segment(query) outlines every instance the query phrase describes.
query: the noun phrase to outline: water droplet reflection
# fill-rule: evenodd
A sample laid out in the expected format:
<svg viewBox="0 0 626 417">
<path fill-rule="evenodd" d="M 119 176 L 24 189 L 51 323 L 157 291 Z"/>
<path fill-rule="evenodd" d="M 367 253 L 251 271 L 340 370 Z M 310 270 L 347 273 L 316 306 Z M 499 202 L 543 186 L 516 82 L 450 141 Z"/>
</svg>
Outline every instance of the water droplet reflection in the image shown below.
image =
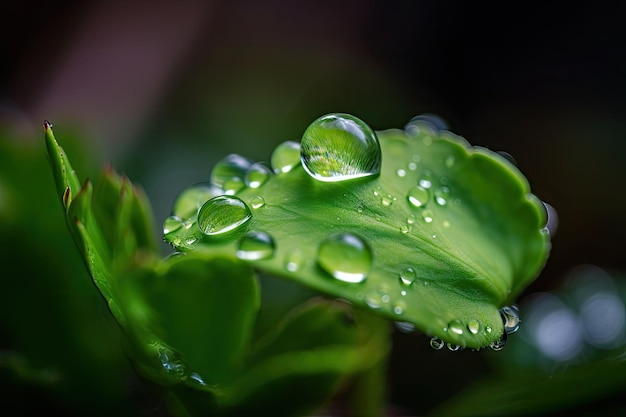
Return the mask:
<svg viewBox="0 0 626 417">
<path fill-rule="evenodd" d="M 301 163 L 309 175 L 318 180 L 328 182 L 342 181 L 379 174 L 381 163 L 381 152 L 379 143 L 375 133 L 366 123 L 352 115 L 344 114 L 331 114 L 321 117 L 314 121 L 305 131 L 301 143 Z"/>
<path fill-rule="evenodd" d="M 364 281 L 371 268 L 372 256 L 369 246 L 361 239 L 354 235 L 346 233 L 340 233 L 331 236 L 322 242 L 318 248 L 317 261 L 318 265 L 325 271 L 335 278 L 342 281 L 352 283 L 358 283 Z"/>
</svg>

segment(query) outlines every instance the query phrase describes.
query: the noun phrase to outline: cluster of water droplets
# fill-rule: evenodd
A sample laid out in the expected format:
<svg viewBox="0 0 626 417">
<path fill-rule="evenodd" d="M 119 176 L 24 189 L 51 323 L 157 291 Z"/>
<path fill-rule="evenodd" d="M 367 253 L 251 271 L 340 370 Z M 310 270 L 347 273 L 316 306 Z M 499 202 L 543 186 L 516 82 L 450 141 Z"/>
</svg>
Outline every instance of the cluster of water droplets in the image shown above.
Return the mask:
<svg viewBox="0 0 626 417">
<path fill-rule="evenodd" d="M 364 121 L 347 114 L 329 114 L 315 120 L 304 133 L 301 142 L 286 141 L 276 147 L 271 156 L 271 168 L 262 163 L 256 163 L 237 154 L 231 154 L 218 162 L 211 172 L 210 183 L 198 185 L 184 191 L 176 200 L 172 214 L 163 222 L 163 233 L 174 246 L 190 245 L 201 239 L 206 242 L 237 238 L 237 257 L 248 260 L 257 260 L 271 257 L 275 249 L 275 242 L 270 233 L 248 229 L 255 212 L 266 206 L 266 199 L 260 194 L 245 201 L 236 194 L 245 189 L 260 189 L 272 176 L 288 173 L 301 165 L 312 178 L 324 182 L 345 181 L 379 174 L 382 156 L 379 143 L 375 133 Z M 328 236 L 319 246 L 317 263 L 326 272 L 337 279 L 347 282 L 359 282 L 365 279 L 371 267 L 371 249 L 357 236 L 350 234 Z M 294 251 L 286 265 L 287 270 L 294 272 L 300 268 L 302 263 Z M 179 237 L 182 227 L 186 238 Z"/>
<path fill-rule="evenodd" d="M 169 239 L 175 246 L 189 245 L 200 239 L 208 243 L 236 239 L 236 255 L 241 259 L 253 261 L 271 258 L 276 253 L 276 242 L 269 232 L 252 229 L 255 213 L 267 206 L 267 202 L 260 192 L 273 175 L 283 175 L 302 167 L 310 177 L 323 183 L 349 181 L 380 175 L 382 159 L 381 150 L 376 133 L 360 119 L 346 114 L 329 114 L 316 119 L 304 132 L 301 142 L 286 141 L 276 147 L 271 156 L 271 166 L 257 163 L 235 154 L 229 155 L 218 163 L 212 171 L 210 184 L 199 185 L 183 192 L 176 201 L 172 215 L 165 220 L 163 230 L 166 236 L 184 229 L 186 238 Z M 355 233 L 339 232 L 328 236 L 319 243 L 315 260 L 309 261 L 298 247 L 286 252 L 283 264 L 286 271 L 295 273 L 312 262 L 330 277 L 349 284 L 363 284 L 372 268 L 375 254 L 369 244 Z M 408 207 L 409 213 L 399 229 L 403 234 L 409 233 L 416 224 L 431 226 L 436 222 L 444 228 L 450 227 L 450 222 L 444 218 L 436 219 L 448 205 L 460 204 L 446 178 L 420 166 L 422 157 L 416 154 L 408 157 L 408 163 L 396 170 L 396 175 L 404 181 L 413 181 L 407 188 L 402 207 Z M 419 280 L 421 285 L 428 285 L 428 280 L 420 279 L 415 268 L 408 266 L 398 271 L 399 286 L 389 288 L 378 288 L 368 293 L 357 292 L 356 297 L 374 310 L 388 304 L 388 310 L 399 317 L 406 311 L 404 297 Z M 446 128 L 441 120 L 430 116 L 420 116 L 410 121 L 404 129 L 410 139 L 421 140 L 424 146 L 431 146 L 440 131 Z M 445 330 L 456 337 L 491 332 L 490 328 L 473 319 L 466 323 L 456 320 L 448 324 Z M 515 331 L 519 325 L 519 314 L 514 306 L 501 308 L 505 331 L 501 339 L 490 346 L 494 350 L 501 350 L 506 343 L 506 335 Z M 399 198 L 381 190 L 380 186 L 374 186 L 373 193 L 383 208 L 392 209 L 400 205 Z M 460 350 L 462 346 L 446 343 L 435 337 L 431 341 L 431 346 L 436 349 Z M 259 190 L 259 194 L 244 201 L 237 193 L 246 190 Z M 451 154 L 444 159 L 445 167 L 452 168 L 456 162 Z M 362 215 L 366 210 L 362 203 L 355 210 Z M 434 240 L 438 236 L 434 231 L 430 235 Z"/>
<path fill-rule="evenodd" d="M 500 316 L 502 320 L 504 331 L 500 338 L 489 345 L 489 348 L 495 351 L 499 351 L 503 349 L 507 343 L 508 335 L 518 331 L 520 324 L 519 308 L 515 305 L 506 306 L 500 309 Z M 483 327 L 478 320 L 472 319 L 464 323 L 460 320 L 452 320 L 444 330 L 454 336 L 461 336 L 467 332 L 472 335 L 478 335 L 480 331 L 487 335 L 492 334 L 492 329 L 488 326 Z M 440 350 L 446 347 L 451 351 L 458 351 L 464 348 L 462 346 L 451 343 L 447 343 L 435 336 L 430 339 L 430 346 L 436 350 Z"/>
</svg>

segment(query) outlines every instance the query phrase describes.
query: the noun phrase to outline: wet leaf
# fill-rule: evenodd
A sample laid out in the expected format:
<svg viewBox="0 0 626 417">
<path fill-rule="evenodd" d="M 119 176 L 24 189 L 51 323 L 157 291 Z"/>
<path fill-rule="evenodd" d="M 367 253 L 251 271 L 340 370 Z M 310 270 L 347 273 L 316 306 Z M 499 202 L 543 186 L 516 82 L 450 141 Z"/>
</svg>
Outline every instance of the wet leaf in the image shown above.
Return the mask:
<svg viewBox="0 0 626 417">
<path fill-rule="evenodd" d="M 531 193 L 528 182 L 518 169 L 502 156 L 485 148 L 471 146 L 462 138 L 447 131 L 439 131 L 426 118 L 413 121 L 403 130 L 376 131 L 382 154 L 380 173 L 370 167 L 378 167 L 370 145 L 361 156 L 362 144 L 349 136 L 362 137 L 362 124 L 350 125 L 348 139 L 360 145 L 338 146 L 342 135 L 329 128 L 327 141 L 317 126 L 315 141 L 303 149 L 303 158 L 310 166 L 305 170 L 301 164 L 285 172 L 281 167 L 273 167 L 277 173 L 257 188 L 245 187 L 222 189 L 230 197 L 215 197 L 204 204 L 197 213 L 180 220 L 187 225 L 165 235 L 165 239 L 180 250 L 234 254 L 265 272 L 291 279 L 324 293 L 339 297 L 391 319 L 412 323 L 423 331 L 454 345 L 475 348 L 487 346 L 499 340 L 504 330 L 499 309 L 513 302 L 518 294 L 538 275 L 548 256 L 550 245 L 544 204 Z M 242 244 L 262 233 L 268 249 L 261 255 L 242 250 Z M 248 206 L 236 213 L 214 209 L 219 199 L 236 199 Z M 197 225 L 220 221 L 221 231 L 207 234 Z M 230 181 L 222 177 L 220 181 L 241 184 L 242 172 L 233 172 Z M 340 167 L 342 159 L 357 168 L 343 172 Z M 354 116 L 338 115 L 351 121 Z M 203 213 L 214 213 L 206 218 Z"/>
<path fill-rule="evenodd" d="M 125 178 L 106 168 L 94 186 L 88 179 L 81 185 L 62 149 L 55 140 L 50 127 L 46 125 L 46 139 L 59 191 L 70 187 L 71 193 L 64 193 L 67 223 L 94 282 L 126 335 L 129 356 L 138 372 L 161 389 L 171 412 L 177 415 L 240 415 L 263 410 L 281 415 L 298 415 L 300 411 L 313 409 L 327 399 L 348 375 L 366 370 L 387 354 L 390 345 L 385 324 L 363 312 L 351 318 L 348 304 L 322 300 L 301 306 L 256 343 L 251 340 L 260 300 L 258 282 L 250 265 L 232 254 L 200 252 L 178 253 L 161 260 L 156 254 L 150 232 L 150 208 L 144 196 Z M 248 215 L 236 198 L 219 200 L 230 210 L 220 221 L 206 228 L 230 229 L 229 216 Z M 184 203 L 177 205 L 176 214 L 195 206 L 199 195 L 212 196 L 211 192 L 196 186 L 191 193 L 183 193 Z M 264 253 L 266 241 L 250 239 L 246 250 Z M 179 224 L 178 228 L 187 230 L 190 224 Z M 283 398 L 286 392 L 293 393 L 288 399 Z"/>
</svg>

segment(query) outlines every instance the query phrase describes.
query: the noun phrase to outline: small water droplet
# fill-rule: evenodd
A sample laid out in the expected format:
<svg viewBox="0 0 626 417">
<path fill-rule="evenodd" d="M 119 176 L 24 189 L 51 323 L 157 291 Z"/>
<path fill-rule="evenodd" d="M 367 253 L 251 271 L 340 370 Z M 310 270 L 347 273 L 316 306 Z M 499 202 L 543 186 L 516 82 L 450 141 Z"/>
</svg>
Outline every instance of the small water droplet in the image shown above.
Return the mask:
<svg viewBox="0 0 626 417">
<path fill-rule="evenodd" d="M 256 196 L 250 201 L 250 205 L 252 209 L 258 209 L 264 206 L 265 206 L 265 201 L 263 197 L 261 196 Z"/>
<path fill-rule="evenodd" d="M 358 283 L 364 281 L 371 268 L 372 256 L 369 246 L 357 236 L 346 233 L 339 233 L 329 237 L 321 243 L 318 249 L 317 260 L 319 266 L 333 277 L 342 281 L 352 283 Z"/>
<path fill-rule="evenodd" d="M 405 285 L 412 285 L 416 278 L 416 273 L 414 269 L 410 267 L 407 267 L 402 270 L 399 275 L 401 283 Z"/>
<path fill-rule="evenodd" d="M 197 237 L 193 236 L 190 236 L 185 239 L 185 245 L 191 245 L 193 244 L 197 241 Z"/>
<path fill-rule="evenodd" d="M 380 145 L 375 133 L 365 122 L 349 114 L 328 114 L 317 119 L 305 130 L 301 143 L 301 163 L 309 175 L 318 180 L 328 182 L 342 181 L 379 174 L 382 159 Z"/>
<path fill-rule="evenodd" d="M 408 165 L 408 169 L 411 171 L 415 171 L 417 168 L 417 164 L 414 162 L 410 162 Z"/>
<path fill-rule="evenodd" d="M 430 339 L 430 347 L 436 350 L 440 350 L 445 346 L 445 342 L 444 342 L 440 339 L 437 337 L 435 336 Z"/>
<path fill-rule="evenodd" d="M 447 130 L 449 129 L 447 123 L 440 117 L 434 114 L 430 113 L 426 113 L 412 117 L 405 127 L 405 130 L 409 129 L 414 128 L 419 132 L 424 131 L 437 134 L 441 131 Z"/>
<path fill-rule="evenodd" d="M 450 343 L 447 343 L 446 345 L 448 349 L 449 350 L 453 352 L 459 351 L 461 348 L 461 346 L 459 345 L 454 344 Z"/>
<path fill-rule="evenodd" d="M 239 198 L 232 196 L 217 196 L 206 202 L 201 208 L 198 214 L 198 225 L 203 234 L 211 236 L 222 235 L 238 228 L 248 221 L 252 216 L 248 206 Z"/>
<path fill-rule="evenodd" d="M 296 166 L 300 164 L 301 158 L 300 154 L 301 150 L 300 143 L 293 141 L 285 141 L 276 147 L 273 152 L 271 158 L 271 164 L 273 169 L 276 174 L 285 173 L 291 171 Z"/>
<path fill-rule="evenodd" d="M 400 303 L 395 304 L 393 308 L 393 313 L 397 315 L 402 315 L 404 311 L 404 304 L 399 302 Z"/>
<path fill-rule="evenodd" d="M 503 321 L 504 329 L 507 334 L 511 334 L 517 332 L 520 326 L 520 321 L 519 310 L 516 304 L 510 306 L 506 306 L 500 309 L 500 314 Z"/>
<path fill-rule="evenodd" d="M 381 197 L 381 204 L 386 207 L 390 207 L 393 203 L 394 199 L 392 196 L 389 195 Z"/>
<path fill-rule="evenodd" d="M 292 272 L 296 272 L 300 270 L 303 265 L 304 261 L 304 256 L 303 252 L 299 249 L 294 249 L 290 251 L 285 260 L 285 267 L 288 271 Z"/>
<path fill-rule="evenodd" d="M 254 163 L 247 171 L 245 177 L 245 185 L 250 188 L 258 188 L 262 186 L 269 179 L 271 175 L 271 171 L 268 167 L 261 163 Z"/>
<path fill-rule="evenodd" d="M 443 226 L 447 228 L 450 227 L 450 222 L 448 220 L 444 220 L 442 223 Z"/>
<path fill-rule="evenodd" d="M 414 214 L 410 214 L 407 218 L 407 224 L 411 225 L 415 223 L 416 219 L 416 218 Z"/>
<path fill-rule="evenodd" d="M 413 187 L 409 191 L 407 195 L 407 199 L 412 206 L 416 207 L 422 207 L 428 202 L 429 198 L 429 194 L 428 190 L 418 185 Z"/>
<path fill-rule="evenodd" d="M 183 223 L 181 218 L 177 216 L 171 216 L 167 217 L 164 221 L 163 226 L 163 232 L 164 234 L 168 234 L 174 232 L 182 227 Z"/>
<path fill-rule="evenodd" d="M 448 187 L 442 186 L 442 187 L 436 190 L 435 190 L 434 194 L 436 203 L 442 206 L 446 205 L 450 196 L 450 191 Z"/>
<path fill-rule="evenodd" d="M 456 160 L 454 155 L 451 155 L 447 156 L 444 163 L 445 163 L 446 167 L 450 168 L 453 167 L 456 161 Z"/>
<path fill-rule="evenodd" d="M 464 334 L 464 328 L 463 323 L 459 320 L 454 320 L 448 324 L 448 331 L 455 334 L 460 335 Z"/>
<path fill-rule="evenodd" d="M 243 236 L 238 243 L 238 246 L 236 254 L 238 258 L 246 260 L 256 260 L 265 259 L 273 255 L 275 247 L 274 241 L 269 234 L 264 232 L 252 231 Z"/>
<path fill-rule="evenodd" d="M 433 220 L 433 214 L 431 210 L 427 210 L 427 209 L 422 211 L 422 216 L 423 220 L 427 223 L 431 223 Z"/>
<path fill-rule="evenodd" d="M 409 233 L 411 229 L 410 226 L 406 225 L 402 225 L 400 229 L 401 232 L 405 234 Z"/>
<path fill-rule="evenodd" d="M 407 292 L 404 290 L 403 290 L 400 292 L 401 296 L 406 296 Z"/>
<path fill-rule="evenodd" d="M 406 176 L 406 171 L 403 169 L 398 169 L 396 172 L 397 176 L 402 178 Z"/>
<path fill-rule="evenodd" d="M 432 137 L 428 136 L 424 136 L 422 140 L 423 144 L 426 146 L 430 146 L 432 143 Z"/>
<path fill-rule="evenodd" d="M 492 328 L 490 326 L 486 326 L 485 328 L 485 332 L 488 334 L 490 334 L 492 332 Z"/>
<path fill-rule="evenodd" d="M 478 334 L 478 333 L 480 329 L 480 324 L 477 320 L 473 319 L 467 322 L 467 328 L 470 333 L 475 335 Z"/>
<path fill-rule="evenodd" d="M 363 206 L 359 205 L 357 208 L 357 212 L 361 214 L 361 212 L 362 214 L 364 209 Z"/>
<path fill-rule="evenodd" d="M 230 195 L 234 194 L 245 186 L 244 180 L 247 172 L 253 162 L 237 154 L 230 154 L 218 162 L 213 169 L 211 173 L 211 183 L 222 190 L 226 194 Z"/>
<path fill-rule="evenodd" d="M 365 301 L 368 306 L 373 309 L 379 309 L 381 306 L 380 300 L 377 293 L 366 297 Z"/>
<path fill-rule="evenodd" d="M 502 350 L 505 346 L 507 342 L 507 333 L 503 331 L 501 338 L 497 341 L 492 342 L 489 346 L 492 350 L 497 351 L 498 351 Z"/>
<path fill-rule="evenodd" d="M 428 189 L 432 187 L 433 183 L 433 177 L 430 171 L 424 171 L 421 176 L 417 184 L 423 188 Z"/>
</svg>

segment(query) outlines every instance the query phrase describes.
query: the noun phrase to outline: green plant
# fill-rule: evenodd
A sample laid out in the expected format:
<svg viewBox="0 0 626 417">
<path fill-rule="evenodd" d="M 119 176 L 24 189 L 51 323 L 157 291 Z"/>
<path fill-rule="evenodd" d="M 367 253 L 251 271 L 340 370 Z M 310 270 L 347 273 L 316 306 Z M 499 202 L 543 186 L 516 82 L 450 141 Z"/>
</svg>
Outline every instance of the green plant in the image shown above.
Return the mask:
<svg viewBox="0 0 626 417">
<path fill-rule="evenodd" d="M 345 114 L 330 114 L 315 120 L 304 133 L 301 143 L 285 142 L 272 152 L 271 167 L 232 153 L 214 167 L 209 182 L 182 191 L 164 225 L 164 237 L 177 251 L 164 259 L 157 253 L 150 206 L 142 191 L 107 167 L 95 183 L 80 180 L 46 122 L 45 136 L 56 184 L 69 229 L 97 288 L 126 336 L 127 350 L 137 371 L 160 391 L 174 415 L 238 415 L 269 410 L 276 415 L 300 415 L 317 409 L 340 388 L 347 386 L 353 415 L 380 415 L 385 402 L 381 379 L 390 345 L 388 321 L 398 321 L 429 334 L 433 348 L 501 349 L 520 323 L 514 300 L 545 266 L 550 246 L 544 204 L 532 194 L 525 178 L 510 161 L 488 149 L 470 146 L 464 139 L 438 127 L 438 120 L 427 115 L 415 118 L 402 130 L 374 131 L 358 118 Z M 283 277 L 322 295 L 296 306 L 278 323 L 254 329 L 260 306 L 259 274 Z"/>
</svg>

